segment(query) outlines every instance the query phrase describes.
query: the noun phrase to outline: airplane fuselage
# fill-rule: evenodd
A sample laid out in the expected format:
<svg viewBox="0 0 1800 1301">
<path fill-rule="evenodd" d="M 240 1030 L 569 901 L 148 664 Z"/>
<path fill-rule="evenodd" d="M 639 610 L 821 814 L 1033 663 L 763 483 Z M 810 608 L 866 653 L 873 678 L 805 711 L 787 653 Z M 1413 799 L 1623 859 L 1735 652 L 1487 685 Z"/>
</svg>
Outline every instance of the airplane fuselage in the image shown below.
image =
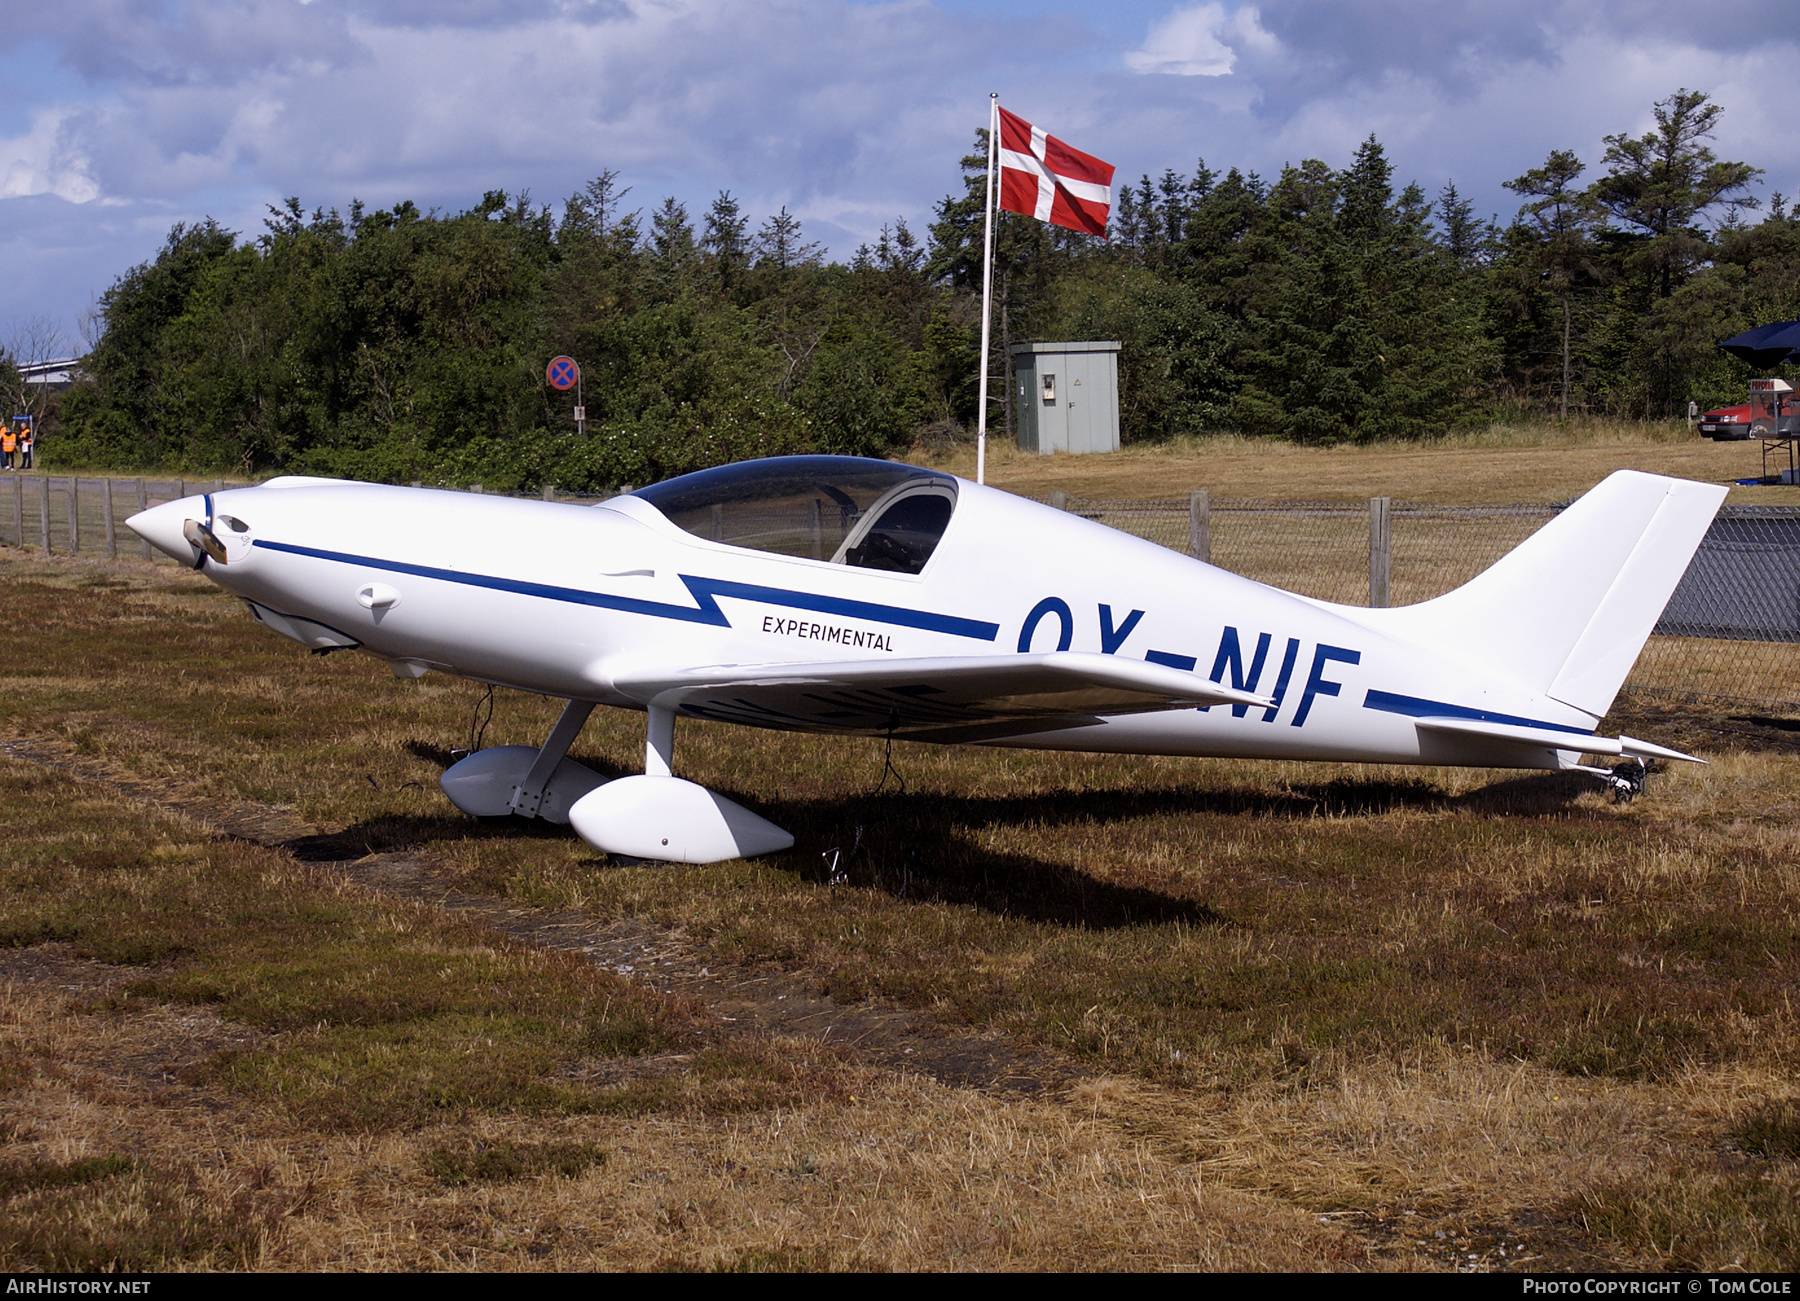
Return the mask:
<svg viewBox="0 0 1800 1301">
<path fill-rule="evenodd" d="M 987 743 L 1091 751 L 1526 767 L 1568 766 L 1597 723 L 1595 715 L 1362 622 L 1357 611 L 1273 589 L 1109 527 L 993 489 L 960 481 L 955 511 L 922 573 L 890 572 L 728 545 L 678 527 L 645 500 L 629 495 L 591 506 L 378 485 L 284 481 L 214 494 L 205 507 L 227 562 L 202 561 L 210 579 L 245 600 L 280 632 L 359 648 L 391 661 L 402 676 L 433 670 L 545 695 L 637 710 L 645 704 L 616 685 L 660 666 L 743 666 L 1079 651 L 1164 665 L 1268 698 L 1268 705 L 1223 705 L 1115 715 L 1077 726 L 994 739 Z M 1424 718 L 1464 717 L 1567 734 L 1569 749 L 1428 731 L 1414 724 Z M 708 715 L 763 727 L 833 730 L 818 719 L 714 711 Z"/>
</svg>

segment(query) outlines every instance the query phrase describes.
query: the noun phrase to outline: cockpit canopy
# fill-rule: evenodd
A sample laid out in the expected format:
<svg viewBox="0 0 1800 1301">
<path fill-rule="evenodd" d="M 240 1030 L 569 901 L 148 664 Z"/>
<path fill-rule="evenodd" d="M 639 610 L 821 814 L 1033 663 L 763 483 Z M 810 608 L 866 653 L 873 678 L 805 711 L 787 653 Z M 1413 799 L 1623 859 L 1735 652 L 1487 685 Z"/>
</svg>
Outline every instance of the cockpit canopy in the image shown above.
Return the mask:
<svg viewBox="0 0 1800 1301">
<path fill-rule="evenodd" d="M 842 456 L 789 456 L 736 463 L 686 475 L 635 491 L 633 495 L 651 504 L 675 525 L 696 536 L 739 547 L 859 567 L 913 574 L 921 572 L 947 527 L 956 503 L 956 482 L 953 477 L 898 463 Z"/>
</svg>

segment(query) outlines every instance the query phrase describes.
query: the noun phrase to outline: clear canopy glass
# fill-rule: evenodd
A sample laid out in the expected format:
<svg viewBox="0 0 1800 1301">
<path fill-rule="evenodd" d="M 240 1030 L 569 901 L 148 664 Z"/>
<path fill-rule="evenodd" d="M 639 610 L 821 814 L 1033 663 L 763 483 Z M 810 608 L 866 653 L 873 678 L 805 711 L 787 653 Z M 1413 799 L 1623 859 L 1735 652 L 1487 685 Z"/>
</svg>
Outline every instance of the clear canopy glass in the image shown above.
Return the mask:
<svg viewBox="0 0 1800 1301">
<path fill-rule="evenodd" d="M 914 574 L 921 572 L 949 523 L 956 501 L 956 481 L 950 476 L 898 463 L 842 456 L 790 456 L 737 463 L 697 472 L 637 490 L 634 494 L 690 534 L 729 545 L 840 564 Z"/>
</svg>

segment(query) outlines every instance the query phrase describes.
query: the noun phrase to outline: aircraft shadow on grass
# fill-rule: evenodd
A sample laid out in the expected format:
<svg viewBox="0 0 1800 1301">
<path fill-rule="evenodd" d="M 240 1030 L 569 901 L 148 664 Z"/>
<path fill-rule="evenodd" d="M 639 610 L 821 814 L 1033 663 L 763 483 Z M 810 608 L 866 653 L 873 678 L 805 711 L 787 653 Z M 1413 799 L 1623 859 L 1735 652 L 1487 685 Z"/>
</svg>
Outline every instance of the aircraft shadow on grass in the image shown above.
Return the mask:
<svg viewBox="0 0 1800 1301">
<path fill-rule="evenodd" d="M 1523 816 L 1565 813 L 1581 795 L 1604 789 L 1589 773 L 1566 772 L 1526 772 L 1455 795 L 1421 779 L 1399 780 L 1377 776 L 1292 785 L 1280 790 L 1225 789 L 1059 792 L 1038 796 L 949 800 L 955 808 L 982 811 L 964 817 L 963 821 L 1059 823 L 1130 819 L 1172 812 L 1294 818 L 1371 815 L 1402 809 L 1456 811 Z M 411 755 L 446 770 L 467 753 L 412 739 L 404 747 Z M 636 769 L 596 754 L 570 755 L 608 780 L 634 775 Z M 491 825 L 502 828 L 508 820 L 496 819 Z"/>
<path fill-rule="evenodd" d="M 1597 786 L 1593 779 L 1578 773 L 1529 773 L 1454 796 L 1424 781 L 1340 780 L 1279 790 L 1221 789 L 1163 789 L 1139 791 L 1056 791 L 1036 795 L 969 798 L 896 792 L 774 804 L 764 810 L 782 817 L 797 832 L 797 847 L 769 859 L 803 879 L 829 881 L 834 852 L 841 882 L 911 901 L 958 905 L 1028 921 L 1098 930 L 1179 922 L 1196 926 L 1229 925 L 1229 920 L 1202 901 L 1159 889 L 1108 881 L 1076 866 L 980 848 L 970 831 L 979 827 L 1107 824 L 1169 815 L 1268 818 L 1292 821 L 1375 815 L 1399 809 L 1554 817 Z M 473 819 L 447 810 L 441 815 L 380 817 L 332 833 L 291 841 L 289 850 L 305 861 L 345 861 L 371 853 L 419 851 L 437 842 L 469 840 L 564 840 L 572 834 L 565 826 L 513 818 Z M 444 768 L 460 753 L 414 740 L 406 746 L 413 755 Z M 581 762 L 610 777 L 629 774 L 629 769 L 586 755 Z"/>
<path fill-rule="evenodd" d="M 880 808 L 859 808 L 859 800 L 815 806 L 790 806 L 804 847 L 769 856 L 769 861 L 803 879 L 823 884 L 830 880 L 829 855 L 837 847 L 845 885 L 881 890 L 905 900 L 961 905 L 1024 920 L 1098 929 L 1181 922 L 1198 927 L 1227 921 L 1204 903 L 1153 889 L 1112 883 L 1077 868 L 1018 855 L 985 851 L 970 842 L 964 827 L 929 821 L 940 802 L 924 800 L 924 822 L 912 804 L 903 818 L 884 818 Z M 439 816 L 402 816 L 368 819 L 335 833 L 298 838 L 284 846 L 302 862 L 352 862 L 371 854 L 425 851 L 434 843 L 469 840 L 568 840 L 574 835 L 566 826 L 504 818 L 474 820 L 454 812 Z M 681 865 L 666 866 L 672 873 L 695 870 Z M 624 867 L 639 860 L 609 860 Z M 864 828 L 859 842 L 854 827 Z"/>
</svg>

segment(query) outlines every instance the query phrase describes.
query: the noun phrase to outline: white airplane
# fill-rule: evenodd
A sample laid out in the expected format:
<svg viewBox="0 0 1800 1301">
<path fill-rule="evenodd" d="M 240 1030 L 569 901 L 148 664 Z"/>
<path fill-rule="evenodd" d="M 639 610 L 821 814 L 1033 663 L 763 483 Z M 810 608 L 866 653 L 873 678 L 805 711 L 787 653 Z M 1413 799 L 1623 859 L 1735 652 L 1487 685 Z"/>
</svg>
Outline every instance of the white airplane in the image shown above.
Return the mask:
<svg viewBox="0 0 1800 1301">
<path fill-rule="evenodd" d="M 494 747 L 469 755 L 443 773 L 443 791 L 465 813 L 565 821 L 598 850 L 645 859 L 700 863 L 786 850 L 793 836 L 734 802 L 673 775 L 675 718 L 705 718 L 764 728 L 1059 750 L 1541 769 L 1582 768 L 1633 794 L 1647 759 L 1691 757 L 1644 741 L 1595 733 L 1724 497 L 1724 488 L 1627 471 L 1615 473 L 1471 583 L 1416 606 L 1377 609 L 1338 605 L 1278 590 L 1068 513 L 927 469 L 854 457 L 796 456 L 745 462 L 690 474 L 588 506 L 297 477 L 165 503 L 129 519 L 136 533 L 240 597 L 264 625 L 319 652 L 353 647 L 384 658 L 401 678 L 433 670 L 567 701 L 543 747 Z M 610 781 L 564 757 L 596 704 L 647 712 L 645 772 Z M 1623 759 L 1616 768 L 1583 766 L 1584 754 Z"/>
</svg>

